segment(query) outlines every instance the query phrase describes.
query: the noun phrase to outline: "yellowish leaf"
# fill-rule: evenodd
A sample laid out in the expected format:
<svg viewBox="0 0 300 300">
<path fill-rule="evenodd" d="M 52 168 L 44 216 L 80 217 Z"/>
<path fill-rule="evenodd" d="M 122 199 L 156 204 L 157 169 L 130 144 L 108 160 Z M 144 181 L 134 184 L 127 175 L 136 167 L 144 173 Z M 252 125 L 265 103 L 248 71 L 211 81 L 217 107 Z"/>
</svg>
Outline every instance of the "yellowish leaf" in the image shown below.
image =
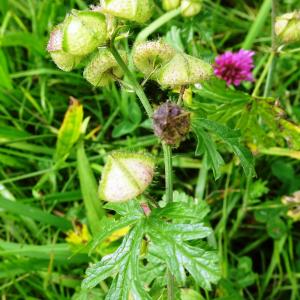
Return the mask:
<svg viewBox="0 0 300 300">
<path fill-rule="evenodd" d="M 55 158 L 56 160 L 60 159 L 65 158 L 70 151 L 73 145 L 76 143 L 80 136 L 81 130 L 81 126 L 83 119 L 83 108 L 79 101 L 72 97 L 70 99 L 70 105 L 64 117 L 64 119 L 58 133 L 58 137 L 56 147 Z"/>
</svg>

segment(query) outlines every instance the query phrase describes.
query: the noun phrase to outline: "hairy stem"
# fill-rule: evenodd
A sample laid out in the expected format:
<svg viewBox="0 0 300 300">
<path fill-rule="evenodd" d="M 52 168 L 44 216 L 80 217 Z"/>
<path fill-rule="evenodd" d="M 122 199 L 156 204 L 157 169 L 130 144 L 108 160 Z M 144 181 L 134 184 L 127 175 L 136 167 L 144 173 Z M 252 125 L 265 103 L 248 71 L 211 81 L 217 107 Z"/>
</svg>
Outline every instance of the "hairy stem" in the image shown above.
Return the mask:
<svg viewBox="0 0 300 300">
<path fill-rule="evenodd" d="M 165 169 L 165 175 L 166 195 L 166 201 L 169 203 L 173 201 L 173 187 L 172 168 L 172 150 L 170 146 L 165 144 L 163 144 L 164 159 Z"/>
<path fill-rule="evenodd" d="M 141 102 L 149 118 L 152 118 L 153 110 L 148 99 L 143 90 L 141 86 L 136 79 L 125 63 L 112 42 L 110 46 L 110 51 L 129 80 L 131 85 Z M 166 187 L 166 194 L 167 202 L 172 202 L 173 198 L 173 190 L 172 167 L 172 151 L 171 147 L 163 143 L 162 144 L 164 156 L 165 169 Z M 174 277 L 168 269 L 168 300 L 174 300 L 175 296 L 174 291 L 175 281 Z"/>
<path fill-rule="evenodd" d="M 162 145 L 163 147 L 164 157 L 165 171 L 165 175 L 166 195 L 166 199 L 167 203 L 169 203 L 173 201 L 173 186 L 172 165 L 172 150 L 170 146 L 163 143 Z M 172 300 L 175 299 L 174 286 L 175 288 L 175 281 L 174 277 L 170 271 L 169 269 L 167 274 L 168 278 L 168 289 L 167 287 L 168 295 L 168 300 Z"/>
<path fill-rule="evenodd" d="M 170 271 L 168 269 L 168 284 L 167 286 L 168 298 L 166 299 L 170 300 L 174 300 L 175 298 L 175 288 L 174 290 L 175 285 L 175 281 L 174 277 Z"/>
<path fill-rule="evenodd" d="M 159 28 L 168 22 L 173 18 L 179 15 L 181 11 L 180 7 L 176 9 L 172 10 L 164 14 L 153 22 L 139 33 L 136 39 L 136 42 L 141 42 L 147 40 L 147 38 Z"/>
<path fill-rule="evenodd" d="M 153 113 L 153 111 L 148 99 L 143 90 L 141 86 L 136 79 L 123 60 L 113 43 L 110 46 L 110 50 L 117 62 L 122 69 L 124 73 L 128 78 L 132 87 L 135 91 L 143 106 L 149 118 L 151 118 Z"/>
</svg>

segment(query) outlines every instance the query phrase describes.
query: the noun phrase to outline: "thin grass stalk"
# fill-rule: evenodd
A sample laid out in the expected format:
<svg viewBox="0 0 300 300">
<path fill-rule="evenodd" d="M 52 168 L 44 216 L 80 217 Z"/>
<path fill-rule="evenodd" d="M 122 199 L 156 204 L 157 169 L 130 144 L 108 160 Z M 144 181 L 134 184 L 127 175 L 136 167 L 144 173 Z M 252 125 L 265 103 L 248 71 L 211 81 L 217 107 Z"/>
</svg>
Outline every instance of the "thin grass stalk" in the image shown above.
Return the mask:
<svg viewBox="0 0 300 300">
<path fill-rule="evenodd" d="M 170 21 L 172 19 L 179 15 L 181 12 L 180 6 L 179 8 L 172 10 L 164 14 L 149 25 L 139 33 L 136 39 L 136 42 L 141 42 L 147 40 L 147 38 L 159 28 Z"/>
<path fill-rule="evenodd" d="M 272 0 L 272 32 L 271 34 L 272 38 L 272 42 L 271 49 L 273 56 L 272 54 L 272 59 L 268 74 L 268 75 L 264 91 L 264 97 L 268 97 L 270 95 L 270 91 L 271 91 L 274 73 L 276 68 L 277 52 L 277 42 L 275 30 L 275 24 L 277 12 L 277 2 L 276 0 Z"/>
</svg>

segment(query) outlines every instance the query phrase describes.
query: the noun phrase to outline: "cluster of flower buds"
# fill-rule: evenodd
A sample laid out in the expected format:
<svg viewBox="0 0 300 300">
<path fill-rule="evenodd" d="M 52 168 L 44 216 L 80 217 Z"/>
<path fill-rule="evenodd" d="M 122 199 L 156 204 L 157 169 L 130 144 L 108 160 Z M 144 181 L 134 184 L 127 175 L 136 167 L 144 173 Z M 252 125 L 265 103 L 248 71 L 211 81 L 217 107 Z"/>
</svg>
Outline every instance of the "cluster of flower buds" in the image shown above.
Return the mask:
<svg viewBox="0 0 300 300">
<path fill-rule="evenodd" d="M 109 41 L 115 30 L 116 22 L 116 18 L 120 18 L 141 23 L 146 22 L 151 17 L 153 8 L 153 0 L 100 0 L 100 6 L 94 6 L 90 11 L 83 11 L 73 10 L 68 14 L 63 22 L 55 27 L 51 33 L 47 48 L 52 59 L 59 68 L 65 71 L 70 71 L 79 66 L 85 66 L 83 74 L 85 79 L 95 87 L 107 85 L 109 82 L 122 78 L 123 73 L 112 54 L 104 47 Z M 148 78 L 155 80 L 164 87 L 173 87 L 197 83 L 210 77 L 213 73 L 212 67 L 207 63 L 199 59 L 177 51 L 163 41 L 149 41 L 136 44 L 133 50 L 133 60 L 136 67 Z M 201 1 L 197 0 L 188 0 L 174 1 L 163 1 L 165 9 L 170 9 L 181 5 L 182 10 L 182 14 L 187 16 L 193 14 L 201 9 Z M 126 63 L 128 59 L 125 51 L 120 51 L 121 56 Z"/>
<path fill-rule="evenodd" d="M 177 8 L 180 7 L 180 9 L 182 16 L 187 17 L 191 17 L 196 15 L 201 11 L 202 7 L 202 0 L 163 0 L 162 2 L 163 8 L 164 10 L 169 11 Z"/>
<path fill-rule="evenodd" d="M 213 74 L 213 67 L 208 63 L 195 57 L 177 51 L 161 40 L 157 41 L 149 41 L 138 43 L 133 50 L 133 61 L 137 69 L 142 72 L 145 76 L 157 81 L 161 85 L 164 87 L 175 87 L 193 84 L 209 79 Z"/>
<path fill-rule="evenodd" d="M 287 43 L 291 43 L 295 42 L 300 41 L 300 11 L 293 11 L 295 12 L 287 13 L 276 18 L 275 26 L 275 30 L 276 34 L 283 42 Z"/>
<path fill-rule="evenodd" d="M 70 71 L 79 66 L 84 66 L 83 77 L 94 86 L 106 86 L 110 81 L 119 79 L 124 75 L 122 70 L 109 49 L 105 47 L 114 34 L 116 25 L 116 17 L 140 23 L 146 22 L 151 17 L 153 4 L 152 0 L 101 0 L 101 6 L 95 6 L 89 11 L 72 10 L 70 14 L 66 16 L 64 22 L 56 26 L 51 33 L 47 48 L 53 60 L 59 68 L 65 71 Z M 133 61 L 137 69 L 143 73 L 145 77 L 155 80 L 164 87 L 180 87 L 197 83 L 210 78 L 214 74 L 211 65 L 199 59 L 178 51 L 161 40 L 136 43 L 133 49 L 132 54 Z M 104 200 L 114 202 L 126 201 L 134 198 L 143 193 L 153 180 L 155 165 L 153 158 L 147 155 L 121 152 L 115 152 L 110 155 L 104 168 L 99 188 L 99 195 Z M 183 140 L 190 130 L 190 113 L 174 103 L 166 102 L 159 107 L 153 114 L 154 128 L 155 134 L 168 145 L 177 145 Z M 200 2 L 195 0 L 181 0 L 183 1 L 164 2 L 164 7 L 170 9 L 180 4 L 183 9 L 182 14 L 187 16 L 192 15 L 201 9 Z M 120 55 L 124 62 L 129 62 L 125 51 L 119 50 Z"/>
<path fill-rule="evenodd" d="M 153 5 L 152 0 L 101 0 L 101 6 L 96 6 L 88 11 L 83 11 L 73 10 L 68 14 L 63 22 L 55 27 L 51 33 L 49 41 L 47 46 L 47 50 L 55 64 L 63 71 L 70 71 L 81 65 L 85 65 L 84 76 L 93 86 L 103 86 L 114 80 L 121 78 L 123 74 L 115 59 L 108 50 L 99 48 L 105 46 L 115 30 L 116 18 L 121 18 L 140 23 L 146 22 L 151 17 Z M 127 61 L 126 52 L 121 50 L 121 55 L 124 61 Z"/>
<path fill-rule="evenodd" d="M 98 47 L 106 43 L 107 37 L 107 29 L 105 17 L 103 14 L 93 11 L 80 11 L 72 10 L 70 14 L 65 18 L 64 22 L 56 26 L 51 33 L 47 48 L 53 60 L 59 68 L 65 71 L 70 71 L 76 67 L 82 60 L 86 56 L 93 52 Z"/>
</svg>

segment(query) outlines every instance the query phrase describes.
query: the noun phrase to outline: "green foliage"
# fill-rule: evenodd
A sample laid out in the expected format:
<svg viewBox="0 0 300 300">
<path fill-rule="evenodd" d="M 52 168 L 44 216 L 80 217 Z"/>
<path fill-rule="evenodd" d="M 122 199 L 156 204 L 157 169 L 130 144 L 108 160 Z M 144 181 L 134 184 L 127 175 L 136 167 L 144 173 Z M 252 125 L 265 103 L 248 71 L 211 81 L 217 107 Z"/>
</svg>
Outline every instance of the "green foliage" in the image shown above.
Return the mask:
<svg viewBox="0 0 300 300">
<path fill-rule="evenodd" d="M 91 288 L 97 285 L 101 281 L 117 273 L 119 274 L 114 277 L 110 290 L 105 299 L 126 299 L 130 293 L 134 299 L 151 299 L 149 295 L 144 291 L 142 282 L 136 278 L 140 278 L 140 265 L 139 261 L 141 244 L 144 236 L 149 236 L 149 252 L 160 260 L 172 273 L 179 284 L 184 284 L 186 280 L 186 269 L 198 285 L 206 289 L 211 289 L 211 283 L 215 283 L 219 279 L 220 273 L 217 253 L 201 243 L 193 245 L 188 242 L 190 241 L 202 239 L 213 233 L 211 228 L 204 223 L 200 223 L 209 211 L 203 201 L 200 206 L 188 202 L 171 202 L 163 208 L 154 209 L 150 216 L 146 217 L 136 205 L 134 209 L 133 204 L 109 204 L 106 208 L 112 209 L 115 207 L 122 216 L 119 220 L 111 220 L 105 221 L 101 234 L 94 238 L 92 244 L 92 248 L 98 246 L 100 242 L 114 231 L 129 225 L 133 226 L 130 233 L 125 237 L 116 252 L 103 257 L 101 261 L 88 268 L 86 273 L 87 277 L 83 282 L 83 288 Z M 180 194 L 184 199 L 189 199 L 186 195 Z M 179 223 L 183 219 L 186 223 Z M 148 268 L 146 264 L 145 269 L 144 273 Z"/>
<path fill-rule="evenodd" d="M 98 197 L 98 190 L 96 180 L 85 152 L 83 140 L 78 144 L 77 151 L 77 165 L 79 177 L 80 185 L 84 202 L 86 208 L 87 218 L 93 234 L 96 234 L 101 228 L 101 219 L 104 215 L 104 211 Z"/>
<path fill-rule="evenodd" d="M 76 143 L 80 136 L 81 132 L 81 128 L 83 120 L 83 107 L 76 99 L 72 99 L 68 110 L 65 115 L 62 125 L 59 130 L 58 135 L 54 160 L 58 160 L 64 158 L 66 154 L 68 154 L 74 144 Z"/>
<path fill-rule="evenodd" d="M 239 258 L 238 262 L 237 267 L 230 272 L 230 276 L 232 280 L 235 284 L 237 289 L 243 289 L 254 284 L 257 279 L 257 274 L 253 272 L 253 265 L 252 261 L 250 257 L 245 256 L 240 258 Z"/>
<path fill-rule="evenodd" d="M 254 81 L 234 87 L 216 78 L 189 87 L 181 102 L 199 123 L 193 131 L 200 143 L 189 137 L 173 152 L 173 180 L 175 188 L 172 204 L 166 201 L 164 185 L 165 179 L 161 148 L 158 139 L 153 135 L 151 119 L 147 119 L 127 75 L 102 88 L 94 88 L 82 78 L 82 68 L 91 57 L 84 59 L 71 74 L 57 69 L 45 47 L 54 25 L 62 22 L 72 9 L 86 9 L 94 1 L 74 0 L 68 1 L 32 0 L 26 1 L 0 0 L 0 275 L 0 293 L 3 299 L 113 299 L 144 299 L 167 300 L 168 268 L 175 276 L 175 299 L 190 300 L 208 300 L 299 299 L 300 245 L 298 239 L 299 205 L 296 195 L 300 189 L 299 92 L 299 44 L 280 46 L 268 96 L 263 96 L 268 80 L 271 39 L 271 26 L 270 1 L 203 1 L 202 11 L 194 18 L 181 18 L 179 10 L 164 13 L 160 1 L 155 0 L 153 15 L 147 23 L 139 24 L 118 18 L 118 34 L 115 40 L 116 48 L 130 56 L 137 36 L 153 41 L 160 38 L 179 51 L 213 64 L 216 55 L 228 51 L 236 51 L 245 46 L 254 51 Z M 135 201 L 104 204 L 97 197 L 97 182 L 101 176 L 107 155 L 116 150 L 150 152 L 157 159 L 155 179 L 145 194 Z M 133 72 L 134 77 L 140 82 L 154 109 L 166 100 L 178 101 L 178 90 L 165 90 L 138 72 Z M 98 281 L 95 276 L 94 288 L 80 289 L 86 267 L 92 263 L 101 266 L 106 279 Z M 277 1 L 277 14 L 299 9 L 299 0 Z M 65 239 L 71 234 L 79 236 L 86 223 L 89 229 L 88 239 L 81 239 L 80 244 L 74 245 Z M 63 118 L 69 110 L 70 95 L 81 101 L 65 123 Z M 247 179 L 238 164 L 249 174 L 253 166 L 247 148 L 255 158 L 256 178 Z M 114 265 L 106 265 L 104 258 L 114 257 Z M 144 212 L 146 202 L 152 211 L 147 218 Z M 131 71 L 136 71 L 130 59 L 127 65 Z M 82 106 L 86 118 L 82 123 Z M 202 279 L 206 267 L 209 275 Z M 211 291 L 200 286 L 211 287 Z"/>
<path fill-rule="evenodd" d="M 151 252 L 165 262 L 172 273 L 175 277 L 179 284 L 184 284 L 186 280 L 186 270 L 190 274 L 198 285 L 206 289 L 211 289 L 211 283 L 216 283 L 220 276 L 220 271 L 218 265 L 218 257 L 217 253 L 201 247 L 195 247 L 183 242 L 183 241 L 206 237 L 210 234 L 210 230 L 198 224 L 195 224 L 191 226 L 187 226 L 186 224 L 182 224 L 181 230 L 185 228 L 184 232 L 178 233 L 179 226 L 169 226 L 172 228 L 167 228 L 161 224 L 156 224 L 156 226 L 152 226 L 149 234 L 153 241 L 153 245 L 151 249 Z M 191 227 L 196 231 L 191 234 L 189 231 Z"/>
<path fill-rule="evenodd" d="M 193 123 L 192 127 L 197 137 L 198 142 L 195 154 L 197 155 L 206 154 L 207 156 L 208 166 L 212 168 L 216 179 L 220 177 L 221 175 L 221 168 L 224 164 L 224 161 L 220 154 L 217 150 L 215 144 L 211 138 L 201 127 L 196 127 Z"/>
<path fill-rule="evenodd" d="M 71 223 L 67 220 L 64 218 L 53 215 L 50 213 L 45 212 L 37 208 L 22 204 L 14 201 L 10 201 L 5 199 L 0 198 L 0 208 L 20 216 L 25 216 L 45 224 L 54 226 L 63 230 L 67 230 L 71 228 Z"/>
<path fill-rule="evenodd" d="M 279 239 L 283 237 L 286 233 L 287 229 L 285 224 L 279 217 L 275 217 L 275 218 L 268 220 L 267 225 L 267 231 L 270 237 L 274 239 Z"/>
<path fill-rule="evenodd" d="M 123 240 L 117 251 L 110 255 L 103 257 L 101 261 L 87 269 L 87 277 L 82 283 L 83 288 L 90 288 L 96 286 L 99 282 L 116 273 L 119 273 L 114 279 L 110 289 L 105 299 L 128 299 L 129 292 L 143 299 L 149 299 L 149 297 L 143 298 L 142 297 L 148 295 L 142 289 L 141 282 L 137 280 L 138 276 L 138 269 L 139 263 L 138 263 L 140 248 L 140 246 L 144 232 L 144 222 L 142 219 Z"/>
<path fill-rule="evenodd" d="M 217 151 L 215 145 L 208 135 L 204 130 L 205 129 L 213 133 L 218 136 L 221 140 L 231 147 L 232 151 L 239 157 L 245 173 L 247 177 L 254 175 L 254 165 L 252 156 L 249 150 L 240 144 L 239 140 L 240 136 L 239 132 L 231 129 L 223 125 L 213 121 L 207 119 L 201 118 L 194 118 L 192 121 L 192 126 L 195 133 L 198 139 L 198 145 L 196 150 L 196 154 L 199 154 L 199 149 L 203 144 L 205 148 L 205 152 L 207 155 L 209 164 L 213 169 L 215 177 L 218 178 L 220 175 L 220 170 L 224 162 L 221 156 Z"/>
<path fill-rule="evenodd" d="M 125 211 L 125 213 L 120 211 L 119 207 L 117 212 L 121 215 L 123 215 L 123 217 L 116 219 L 110 218 L 112 219 L 105 218 L 102 220 L 101 225 L 101 230 L 93 239 L 91 245 L 91 250 L 93 250 L 99 245 L 100 245 L 103 240 L 108 237 L 114 232 L 125 227 L 130 225 L 131 226 L 136 224 L 141 218 L 143 216 L 141 210 L 136 205 L 135 206 L 133 201 L 130 201 L 125 203 L 124 204 L 123 206 L 125 206 L 130 209 Z M 105 206 L 106 210 L 108 208 L 112 209 L 113 203 L 108 203 L 110 204 Z M 121 206 L 123 205 L 121 204 L 114 204 L 117 206 Z"/>
</svg>

